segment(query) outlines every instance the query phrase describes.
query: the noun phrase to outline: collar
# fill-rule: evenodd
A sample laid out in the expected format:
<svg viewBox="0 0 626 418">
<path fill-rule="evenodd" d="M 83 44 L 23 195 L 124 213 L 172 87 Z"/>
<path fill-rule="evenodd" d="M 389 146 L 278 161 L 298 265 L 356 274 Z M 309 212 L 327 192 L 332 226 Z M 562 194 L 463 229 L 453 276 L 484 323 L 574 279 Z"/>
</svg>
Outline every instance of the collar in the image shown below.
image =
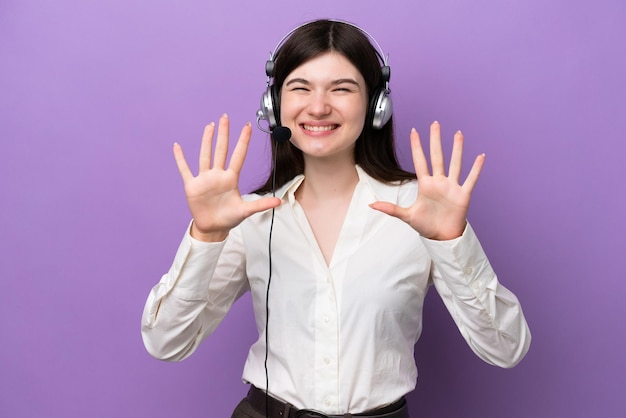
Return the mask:
<svg viewBox="0 0 626 418">
<path fill-rule="evenodd" d="M 397 199 L 399 182 L 385 183 L 375 179 L 366 173 L 359 165 L 355 165 L 359 179 L 358 187 L 366 187 L 371 193 L 375 201 L 383 201 L 396 202 Z M 301 184 L 305 177 L 303 174 L 302 174 L 295 177 L 276 191 L 276 196 L 282 200 L 286 199 L 292 203 L 295 201 L 295 192 Z"/>
</svg>

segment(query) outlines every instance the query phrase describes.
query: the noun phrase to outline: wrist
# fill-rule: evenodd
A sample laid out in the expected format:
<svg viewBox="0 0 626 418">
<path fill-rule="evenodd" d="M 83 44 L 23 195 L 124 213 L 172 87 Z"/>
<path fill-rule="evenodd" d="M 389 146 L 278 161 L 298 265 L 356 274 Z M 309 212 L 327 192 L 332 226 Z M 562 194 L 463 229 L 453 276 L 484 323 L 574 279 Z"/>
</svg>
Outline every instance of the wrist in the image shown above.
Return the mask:
<svg viewBox="0 0 626 418">
<path fill-rule="evenodd" d="M 229 233 L 229 230 L 223 231 L 201 231 L 193 221 L 192 222 L 189 232 L 191 237 L 199 241 L 206 242 L 220 242 L 225 240 Z"/>
<path fill-rule="evenodd" d="M 435 241 L 450 241 L 461 237 L 464 233 L 467 227 L 467 220 L 463 224 L 458 226 L 458 228 L 452 228 L 448 230 L 444 231 L 440 231 L 439 233 L 426 238 Z"/>
</svg>

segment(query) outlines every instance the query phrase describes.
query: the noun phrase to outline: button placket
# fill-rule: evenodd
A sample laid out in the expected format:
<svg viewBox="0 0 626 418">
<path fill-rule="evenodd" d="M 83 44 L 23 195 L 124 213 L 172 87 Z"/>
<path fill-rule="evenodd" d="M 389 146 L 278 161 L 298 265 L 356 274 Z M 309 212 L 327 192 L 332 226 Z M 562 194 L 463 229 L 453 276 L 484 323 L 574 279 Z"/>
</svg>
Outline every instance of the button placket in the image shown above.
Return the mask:
<svg viewBox="0 0 626 418">
<path fill-rule="evenodd" d="M 332 410 L 336 408 L 337 396 L 336 392 L 339 380 L 337 363 L 338 343 L 338 327 L 335 296 L 333 290 L 332 279 L 328 272 L 325 280 L 318 281 L 318 293 L 315 304 L 316 308 L 315 321 L 315 365 L 316 381 L 320 382 L 320 386 L 316 388 L 316 395 L 317 403 L 321 405 L 325 405 L 325 409 Z"/>
</svg>

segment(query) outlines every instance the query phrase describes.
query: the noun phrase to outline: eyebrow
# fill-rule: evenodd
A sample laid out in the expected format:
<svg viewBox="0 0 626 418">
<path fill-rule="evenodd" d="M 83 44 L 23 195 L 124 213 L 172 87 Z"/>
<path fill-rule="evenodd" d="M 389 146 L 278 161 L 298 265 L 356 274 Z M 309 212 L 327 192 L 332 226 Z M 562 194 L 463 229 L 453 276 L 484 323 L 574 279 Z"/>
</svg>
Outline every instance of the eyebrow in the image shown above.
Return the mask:
<svg viewBox="0 0 626 418">
<path fill-rule="evenodd" d="M 341 79 L 333 80 L 330 85 L 338 85 L 346 83 L 354 85 L 358 87 L 361 87 L 359 83 L 356 81 L 352 79 L 347 78 L 343 78 Z M 299 83 L 307 85 L 308 85 L 312 84 L 307 80 L 302 78 L 294 78 L 285 83 L 285 87 L 295 83 Z"/>
</svg>

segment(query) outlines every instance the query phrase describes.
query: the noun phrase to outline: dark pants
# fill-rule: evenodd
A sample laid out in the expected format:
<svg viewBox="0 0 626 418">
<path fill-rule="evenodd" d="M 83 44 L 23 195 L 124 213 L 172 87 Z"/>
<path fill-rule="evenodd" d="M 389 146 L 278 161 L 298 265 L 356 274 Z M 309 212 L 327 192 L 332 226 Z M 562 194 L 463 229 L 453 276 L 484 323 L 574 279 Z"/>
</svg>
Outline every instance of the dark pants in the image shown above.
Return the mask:
<svg viewBox="0 0 626 418">
<path fill-rule="evenodd" d="M 237 406 L 233 412 L 231 418 L 266 418 L 265 414 L 257 412 L 250 404 L 247 398 L 244 398 Z M 405 405 L 402 409 L 402 416 L 409 417 L 407 408 L 405 403 Z"/>
</svg>

